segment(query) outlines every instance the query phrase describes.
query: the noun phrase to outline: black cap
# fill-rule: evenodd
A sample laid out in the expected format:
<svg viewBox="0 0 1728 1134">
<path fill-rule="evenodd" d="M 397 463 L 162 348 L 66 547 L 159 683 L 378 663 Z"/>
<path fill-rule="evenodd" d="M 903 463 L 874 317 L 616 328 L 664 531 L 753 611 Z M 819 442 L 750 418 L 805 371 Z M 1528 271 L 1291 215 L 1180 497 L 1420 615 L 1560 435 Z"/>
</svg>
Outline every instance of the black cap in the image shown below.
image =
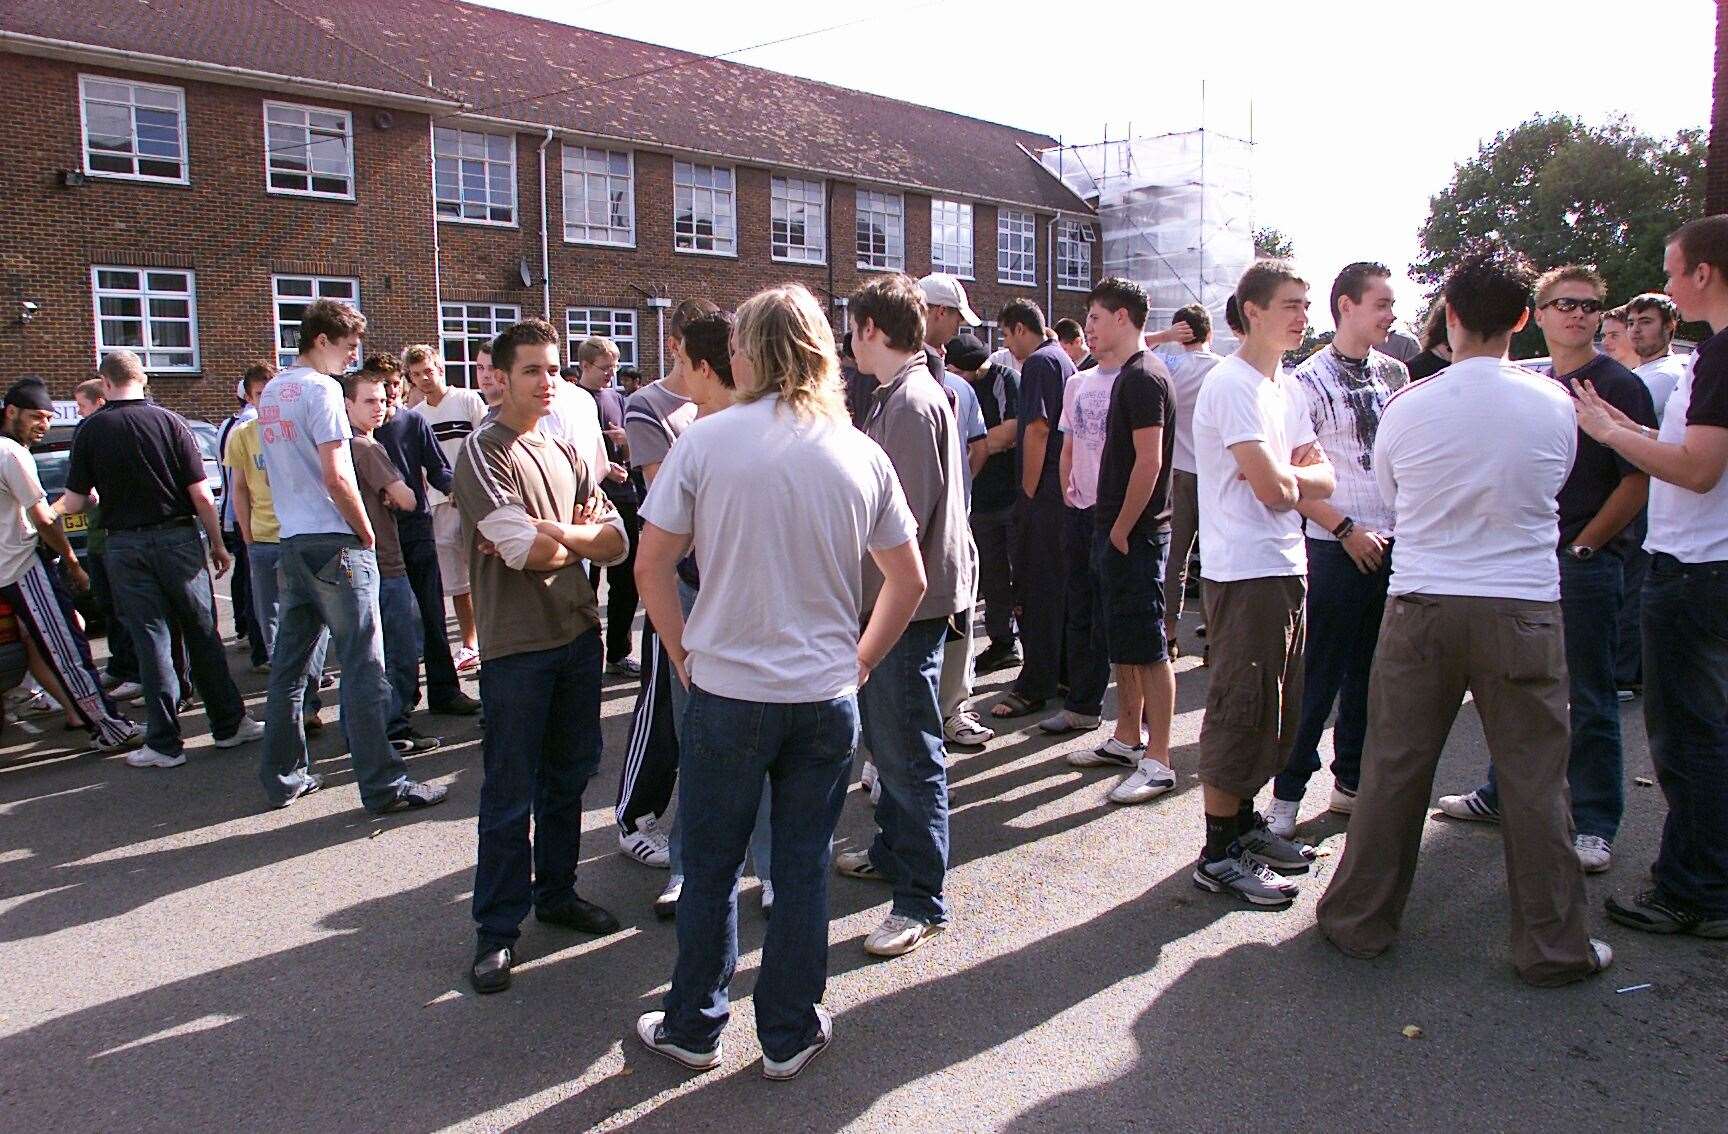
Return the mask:
<svg viewBox="0 0 1728 1134">
<path fill-rule="evenodd" d="M 6 391 L 4 397 L 4 405 L 33 410 L 53 411 L 54 405 L 46 385 L 40 377 L 27 376 L 12 384 Z"/>
<path fill-rule="evenodd" d="M 951 339 L 946 345 L 945 356 L 946 364 L 967 372 L 979 370 L 989 361 L 989 351 L 975 336 L 962 332 Z"/>
</svg>

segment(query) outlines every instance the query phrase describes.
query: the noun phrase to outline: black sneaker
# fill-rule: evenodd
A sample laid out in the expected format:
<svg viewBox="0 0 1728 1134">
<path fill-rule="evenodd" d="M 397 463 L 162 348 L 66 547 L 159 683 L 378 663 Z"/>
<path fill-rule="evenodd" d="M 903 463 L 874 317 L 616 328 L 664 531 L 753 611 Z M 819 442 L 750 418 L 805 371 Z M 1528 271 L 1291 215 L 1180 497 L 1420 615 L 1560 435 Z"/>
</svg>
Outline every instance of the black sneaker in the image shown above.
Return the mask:
<svg viewBox="0 0 1728 1134">
<path fill-rule="evenodd" d="M 1616 923 L 1642 931 L 1662 935 L 1688 934 L 1709 939 L 1728 939 L 1728 917 L 1708 918 L 1701 914 L 1663 899 L 1652 889 L 1640 893 L 1627 902 L 1613 895 L 1606 900 L 1605 909 L 1609 918 Z"/>
<path fill-rule="evenodd" d="M 594 935 L 606 935 L 618 932 L 621 927 L 616 917 L 601 907 L 573 895 L 566 900 L 553 907 L 540 907 L 535 910 L 536 919 L 543 923 Z"/>
<path fill-rule="evenodd" d="M 438 715 L 461 716 L 474 716 L 481 712 L 481 701 L 459 690 L 450 699 L 430 706 L 430 712 Z"/>
<path fill-rule="evenodd" d="M 445 787 L 418 782 L 410 781 L 401 788 L 394 799 L 375 813 L 381 815 L 412 809 L 421 809 L 437 805 L 445 801 L 448 791 Z"/>
<path fill-rule="evenodd" d="M 513 950 L 508 946 L 481 945 L 470 969 L 470 982 L 476 992 L 483 995 L 497 993 L 507 990 L 511 984 L 511 971 L 513 963 Z"/>
<path fill-rule="evenodd" d="M 975 661 L 975 672 L 986 673 L 1019 665 L 1024 658 L 1015 640 L 1009 639 L 1002 641 L 994 641 L 978 655 Z"/>
<path fill-rule="evenodd" d="M 443 743 L 442 738 L 422 734 L 410 728 L 400 734 L 390 738 L 391 745 L 399 753 L 405 755 L 419 754 L 439 749 Z"/>
</svg>

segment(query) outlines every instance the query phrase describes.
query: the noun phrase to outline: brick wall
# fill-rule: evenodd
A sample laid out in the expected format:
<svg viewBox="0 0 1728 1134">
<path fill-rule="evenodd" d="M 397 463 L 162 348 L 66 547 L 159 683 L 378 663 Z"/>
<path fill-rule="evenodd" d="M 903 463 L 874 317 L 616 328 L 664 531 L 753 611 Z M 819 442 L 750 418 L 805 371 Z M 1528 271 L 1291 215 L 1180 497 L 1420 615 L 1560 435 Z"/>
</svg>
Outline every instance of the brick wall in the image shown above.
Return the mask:
<svg viewBox="0 0 1728 1134">
<path fill-rule="evenodd" d="M 1728 0 L 1718 0 L 1717 11 L 1715 74 L 1713 89 L 1713 103 L 1707 161 L 1706 196 L 1706 213 L 1710 215 L 1728 213 Z"/>
<path fill-rule="evenodd" d="M 395 350 L 412 341 L 438 341 L 438 291 L 446 302 L 515 303 L 526 316 L 542 313 L 539 134 L 517 134 L 518 223 L 511 228 L 444 221 L 437 226 L 438 280 L 434 278 L 429 122 L 426 115 L 391 109 L 387 126 L 374 107 L 320 98 L 299 99 L 236 87 L 0 54 L 0 109 L 5 121 L 30 124 L 0 136 L 0 193 L 12 222 L 0 233 L 0 378 L 36 371 L 61 398 L 92 372 L 96 349 L 89 269 L 96 264 L 190 269 L 195 272 L 201 374 L 152 377 L 158 399 L 192 416 L 218 419 L 232 410 L 233 383 L 250 359 L 274 354 L 273 273 L 356 277 L 369 323 L 368 349 Z M 562 331 L 567 306 L 625 307 L 637 312 L 641 368 L 658 374 L 661 346 L 648 296 L 707 297 L 729 308 L 770 283 L 797 280 L 822 296 L 847 296 L 868 273 L 854 268 L 854 184 L 834 181 L 828 225 L 829 266 L 777 263 L 770 257 L 770 170 L 737 167 L 738 256 L 689 255 L 672 249 L 672 157 L 642 150 L 635 153 L 636 246 L 627 250 L 564 241 L 560 141 L 546 146 L 551 316 Z M 185 90 L 190 186 L 91 179 L 81 187 L 62 186 L 59 172 L 82 167 L 78 78 L 82 72 L 175 85 Z M 355 201 L 287 197 L 266 192 L 262 104 L 267 98 L 349 110 L 354 116 Z M 1048 286 L 1018 287 L 996 283 L 996 208 L 974 203 L 976 281 L 966 284 L 973 307 L 989 320 L 1009 298 L 1028 296 L 1045 306 Z M 905 193 L 907 271 L 916 277 L 930 270 L 929 198 Z M 1042 282 L 1051 270 L 1046 214 L 1039 217 L 1038 271 Z M 1079 294 L 1058 290 L 1052 318 L 1083 313 Z M 28 298 L 41 308 L 28 324 L 17 321 L 18 304 Z M 536 282 L 522 287 L 519 265 L 525 258 Z"/>
</svg>

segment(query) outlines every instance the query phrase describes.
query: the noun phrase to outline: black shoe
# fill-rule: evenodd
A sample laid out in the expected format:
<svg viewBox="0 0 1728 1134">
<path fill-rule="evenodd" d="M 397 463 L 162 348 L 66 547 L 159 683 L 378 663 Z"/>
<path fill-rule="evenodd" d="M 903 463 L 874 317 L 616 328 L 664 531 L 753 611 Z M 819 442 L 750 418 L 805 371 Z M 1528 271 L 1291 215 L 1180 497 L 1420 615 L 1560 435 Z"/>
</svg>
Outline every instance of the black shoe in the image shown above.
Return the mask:
<svg viewBox="0 0 1728 1134">
<path fill-rule="evenodd" d="M 401 788 L 395 798 L 375 814 L 382 815 L 410 809 L 421 809 L 443 803 L 447 796 L 447 788 L 423 783 L 410 781 Z"/>
<path fill-rule="evenodd" d="M 398 735 L 390 738 L 390 743 L 399 754 L 407 755 L 424 753 L 438 749 L 443 743 L 442 738 L 421 734 L 410 727 Z"/>
<path fill-rule="evenodd" d="M 1626 902 L 1613 895 L 1606 900 L 1605 909 L 1609 918 L 1619 924 L 1642 931 L 1662 935 L 1688 934 L 1711 939 L 1728 939 L 1728 917 L 1709 918 L 1695 911 L 1664 900 L 1652 889 L 1640 893 Z"/>
<path fill-rule="evenodd" d="M 461 716 L 474 716 L 481 712 L 481 701 L 459 690 L 449 700 L 430 706 L 430 712 L 440 715 Z"/>
<path fill-rule="evenodd" d="M 483 995 L 497 993 L 507 990 L 511 984 L 511 971 L 513 963 L 513 952 L 511 947 L 482 945 L 476 955 L 470 971 L 470 982 L 476 992 Z"/>
<path fill-rule="evenodd" d="M 617 919 L 610 913 L 601 907 L 572 895 L 569 899 L 554 907 L 537 908 L 535 912 L 536 919 L 543 923 L 594 935 L 606 935 L 618 932 L 621 927 Z"/>
<path fill-rule="evenodd" d="M 976 657 L 975 667 L 976 673 L 986 673 L 1019 665 L 1024 660 L 1020 650 L 1014 639 L 993 642 Z"/>
</svg>

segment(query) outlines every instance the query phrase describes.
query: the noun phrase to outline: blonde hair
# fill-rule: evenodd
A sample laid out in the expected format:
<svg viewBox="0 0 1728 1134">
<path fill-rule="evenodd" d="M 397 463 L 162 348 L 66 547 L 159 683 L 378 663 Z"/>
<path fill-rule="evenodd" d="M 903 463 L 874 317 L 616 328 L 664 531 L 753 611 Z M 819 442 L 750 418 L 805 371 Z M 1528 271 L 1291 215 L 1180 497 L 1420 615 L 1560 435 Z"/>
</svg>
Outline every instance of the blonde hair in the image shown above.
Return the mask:
<svg viewBox="0 0 1728 1134">
<path fill-rule="evenodd" d="M 748 403 L 774 394 L 798 416 L 812 418 L 828 417 L 843 423 L 850 422 L 839 377 L 839 362 L 833 332 L 816 298 L 802 285 L 788 284 L 758 292 L 738 309 L 733 334 L 736 352 L 748 359 L 752 373 L 748 386 L 741 382 L 735 390 L 735 402 Z"/>
<path fill-rule="evenodd" d="M 444 362 L 440 350 L 428 344 L 413 344 L 404 348 L 401 354 L 400 368 L 404 371 L 420 362 L 431 361 L 440 374 L 444 372 Z"/>
<path fill-rule="evenodd" d="M 1563 283 L 1581 283 L 1591 288 L 1598 302 L 1606 299 L 1607 289 L 1606 281 L 1594 267 L 1586 265 L 1567 265 L 1550 270 L 1539 277 L 1535 286 L 1535 303 L 1539 307 L 1545 304 L 1553 290 Z"/>
</svg>

